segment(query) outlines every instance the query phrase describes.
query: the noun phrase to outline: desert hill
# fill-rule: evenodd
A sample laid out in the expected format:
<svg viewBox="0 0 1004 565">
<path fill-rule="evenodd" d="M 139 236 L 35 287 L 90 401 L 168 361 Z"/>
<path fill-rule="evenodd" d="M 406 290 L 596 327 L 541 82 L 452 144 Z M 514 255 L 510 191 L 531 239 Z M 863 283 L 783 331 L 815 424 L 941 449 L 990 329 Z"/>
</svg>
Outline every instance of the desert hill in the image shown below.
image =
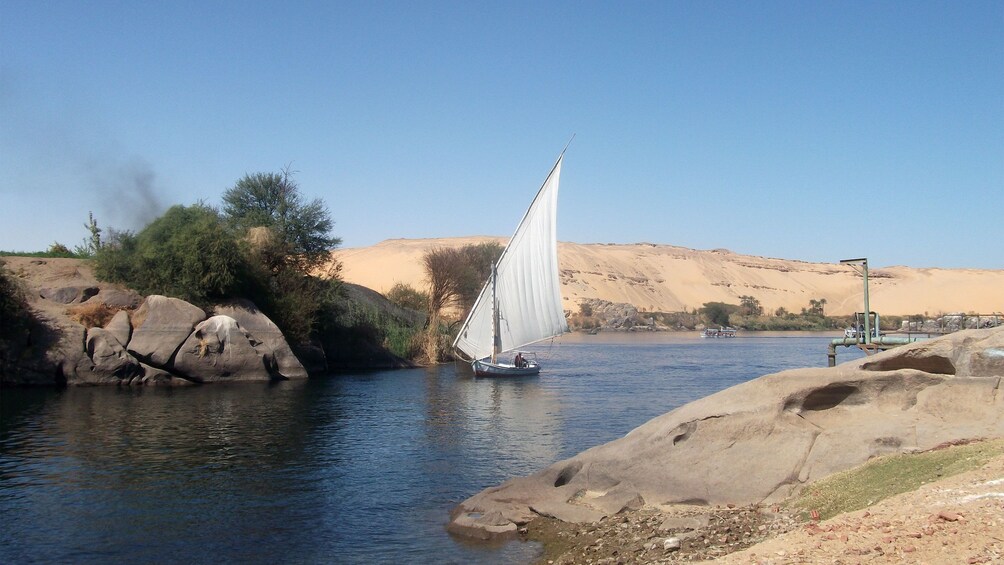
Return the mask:
<svg viewBox="0 0 1004 565">
<path fill-rule="evenodd" d="M 849 267 L 834 263 L 816 263 L 736 254 L 725 249 L 695 250 L 675 246 L 650 244 L 582 244 L 561 242 L 558 249 L 565 309 L 574 311 L 584 299 L 598 299 L 616 303 L 628 303 L 641 310 L 666 312 L 689 311 L 711 301 L 739 304 L 739 296 L 748 295 L 758 298 L 766 313 L 781 307 L 798 313 L 812 300 L 826 299 L 826 314 L 845 315 L 862 309 L 862 277 Z M 869 269 L 870 308 L 884 315 L 938 314 L 956 312 L 981 313 L 1004 312 L 1004 270 L 917 268 L 899 266 Z M 338 250 L 345 280 L 385 293 L 397 282 L 421 289 L 425 286 L 422 255 L 434 247 L 457 247 L 490 239 L 505 244 L 505 238 L 481 237 L 387 240 L 369 247 Z"/>
</svg>

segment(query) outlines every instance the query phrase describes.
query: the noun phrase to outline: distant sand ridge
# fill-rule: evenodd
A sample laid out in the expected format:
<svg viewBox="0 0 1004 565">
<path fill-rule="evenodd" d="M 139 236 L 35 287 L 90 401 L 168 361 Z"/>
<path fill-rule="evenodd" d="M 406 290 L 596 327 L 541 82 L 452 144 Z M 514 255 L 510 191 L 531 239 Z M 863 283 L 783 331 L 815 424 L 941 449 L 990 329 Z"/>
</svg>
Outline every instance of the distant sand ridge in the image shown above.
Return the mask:
<svg viewBox="0 0 1004 565">
<path fill-rule="evenodd" d="M 712 301 L 738 304 L 740 295 L 754 296 L 768 313 L 780 307 L 798 313 L 814 299 L 826 299 L 826 314 L 843 315 L 862 310 L 862 279 L 852 268 L 835 263 L 816 263 L 736 254 L 726 250 L 694 250 L 676 246 L 641 243 L 628 245 L 559 243 L 559 261 L 565 310 L 575 310 L 584 299 L 598 299 L 616 303 L 629 303 L 642 310 L 669 312 L 692 310 Z M 936 314 L 956 312 L 985 313 L 1004 312 L 1004 270 L 917 268 L 899 266 L 869 269 L 870 308 L 884 315 Z M 342 263 L 344 280 L 385 293 L 398 281 L 423 290 L 426 285 L 422 256 L 435 247 L 456 247 L 484 241 L 506 242 L 504 238 L 466 237 L 437 239 L 387 240 L 371 247 L 342 249 L 335 254 Z"/>
</svg>

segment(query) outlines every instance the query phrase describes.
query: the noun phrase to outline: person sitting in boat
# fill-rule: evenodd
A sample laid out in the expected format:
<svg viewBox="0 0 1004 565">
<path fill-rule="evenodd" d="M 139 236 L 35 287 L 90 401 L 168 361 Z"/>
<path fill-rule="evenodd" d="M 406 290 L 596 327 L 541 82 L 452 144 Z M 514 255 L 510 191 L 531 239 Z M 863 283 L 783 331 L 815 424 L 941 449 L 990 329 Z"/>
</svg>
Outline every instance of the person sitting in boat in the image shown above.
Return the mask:
<svg viewBox="0 0 1004 565">
<path fill-rule="evenodd" d="M 525 366 L 525 362 L 521 353 L 517 351 L 517 353 L 514 360 L 514 366 L 518 368 L 522 368 Z"/>
</svg>

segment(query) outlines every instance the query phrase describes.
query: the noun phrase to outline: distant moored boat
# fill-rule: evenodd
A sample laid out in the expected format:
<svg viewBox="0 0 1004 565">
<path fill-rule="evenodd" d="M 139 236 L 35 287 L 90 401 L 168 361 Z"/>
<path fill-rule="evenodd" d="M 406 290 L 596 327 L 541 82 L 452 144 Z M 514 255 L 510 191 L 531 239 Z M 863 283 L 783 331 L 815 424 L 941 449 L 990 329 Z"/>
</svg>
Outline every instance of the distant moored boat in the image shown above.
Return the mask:
<svg viewBox="0 0 1004 565">
<path fill-rule="evenodd" d="M 701 337 L 706 338 L 732 338 L 736 337 L 737 331 L 735 328 L 727 327 L 721 327 L 717 328 L 707 328 L 701 333 Z"/>
</svg>

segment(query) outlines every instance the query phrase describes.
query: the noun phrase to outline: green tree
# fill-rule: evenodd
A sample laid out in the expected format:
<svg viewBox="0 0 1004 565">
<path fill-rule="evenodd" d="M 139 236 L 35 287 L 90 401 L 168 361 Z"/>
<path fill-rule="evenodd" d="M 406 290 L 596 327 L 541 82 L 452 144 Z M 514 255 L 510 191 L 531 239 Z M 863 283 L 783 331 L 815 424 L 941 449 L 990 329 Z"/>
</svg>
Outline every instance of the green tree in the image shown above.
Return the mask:
<svg viewBox="0 0 1004 565">
<path fill-rule="evenodd" d="M 740 297 L 740 314 L 744 316 L 758 316 L 762 315 L 763 309 L 759 302 L 755 297 L 745 295 Z"/>
<path fill-rule="evenodd" d="M 454 305 L 465 315 L 472 306 L 489 275 L 493 264 L 498 260 L 503 248 L 495 242 L 463 246 L 462 248 L 438 248 L 431 250 L 424 255 L 423 262 L 429 286 L 428 319 L 426 341 L 424 349 L 429 362 L 437 362 L 444 347 L 443 336 L 440 326 L 443 310 Z"/>
<path fill-rule="evenodd" d="M 717 302 L 708 302 L 703 305 L 701 312 L 709 324 L 721 326 L 728 326 L 731 314 L 736 312 L 740 308 L 736 305 Z"/>
<path fill-rule="evenodd" d="M 77 256 L 84 257 L 91 257 L 95 255 L 102 246 L 101 234 L 102 230 L 98 226 L 92 212 L 88 213 L 88 222 L 83 225 L 89 232 L 89 237 L 84 239 L 81 245 L 75 247 L 74 252 Z"/>
<path fill-rule="evenodd" d="M 226 190 L 223 196 L 223 213 L 229 224 L 240 233 L 246 233 L 253 228 L 265 227 L 272 231 L 275 237 L 267 254 L 262 255 L 267 267 L 274 271 L 291 266 L 304 274 L 328 261 L 331 251 L 341 243 L 340 239 L 330 235 L 333 224 L 326 206 L 319 198 L 306 202 L 300 192 L 298 184 L 293 180 L 291 171 L 287 167 L 278 173 L 259 173 L 247 174 L 236 182 L 234 186 Z"/>
<path fill-rule="evenodd" d="M 465 313 L 469 312 L 491 273 L 492 267 L 498 260 L 504 248 L 497 242 L 492 241 L 463 246 L 460 250 L 462 265 L 460 276 L 461 280 L 458 286 L 457 306 L 460 311 Z"/>
<path fill-rule="evenodd" d="M 824 307 L 827 301 L 824 297 L 823 299 L 810 299 L 808 311 L 806 313 L 810 315 L 824 316 Z"/>
<path fill-rule="evenodd" d="M 305 343 L 316 332 L 334 332 L 339 323 L 334 313 L 341 299 L 340 264 L 331 258 L 331 253 L 340 243 L 340 239 L 329 235 L 333 224 L 326 206 L 319 198 L 306 202 L 287 167 L 278 173 L 262 173 L 246 174 L 223 194 L 223 214 L 228 224 L 245 244 L 247 263 L 257 287 L 251 293 L 252 299 L 276 322 L 291 341 Z M 316 276 L 323 267 L 326 272 L 321 276 Z"/>
<path fill-rule="evenodd" d="M 401 283 L 397 283 L 386 293 L 386 298 L 394 304 L 400 307 L 421 312 L 425 311 L 428 305 L 428 297 L 427 293 L 421 292 L 407 284 Z"/>
</svg>

